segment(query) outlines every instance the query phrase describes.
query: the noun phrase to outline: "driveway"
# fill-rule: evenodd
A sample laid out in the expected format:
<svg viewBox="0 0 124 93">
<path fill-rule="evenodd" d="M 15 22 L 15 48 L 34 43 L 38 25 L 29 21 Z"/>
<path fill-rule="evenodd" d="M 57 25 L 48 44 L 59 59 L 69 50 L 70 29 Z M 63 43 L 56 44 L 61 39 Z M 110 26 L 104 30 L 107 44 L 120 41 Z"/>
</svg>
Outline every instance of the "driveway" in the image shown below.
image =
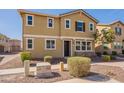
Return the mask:
<svg viewBox="0 0 124 93">
<path fill-rule="evenodd" d="M 104 62 L 100 63 L 94 63 L 91 65 L 101 65 L 110 66 L 114 66 L 122 68 L 124 71 L 124 61 L 120 61 L 122 62 L 106 62 L 102 63 Z"/>
<path fill-rule="evenodd" d="M 1 60 L 0 65 L 2 65 L 6 63 L 19 56 L 18 52 L 17 54 L 0 54 L 0 57 L 3 57 L 2 62 Z"/>
</svg>

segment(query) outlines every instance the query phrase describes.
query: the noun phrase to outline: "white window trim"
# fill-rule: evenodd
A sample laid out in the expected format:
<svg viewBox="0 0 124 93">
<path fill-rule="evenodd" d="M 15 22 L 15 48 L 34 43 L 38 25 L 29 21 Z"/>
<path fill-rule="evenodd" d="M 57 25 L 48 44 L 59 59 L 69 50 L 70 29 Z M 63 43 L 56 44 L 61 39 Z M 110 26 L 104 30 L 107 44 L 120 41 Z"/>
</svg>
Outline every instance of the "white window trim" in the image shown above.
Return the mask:
<svg viewBox="0 0 124 93">
<path fill-rule="evenodd" d="M 71 19 L 67 19 L 65 19 L 65 29 L 71 29 Z M 68 20 L 69 22 L 69 28 L 66 28 L 66 21 Z"/>
<path fill-rule="evenodd" d="M 94 32 L 95 30 L 94 29 L 94 23 L 90 22 L 89 25 L 89 31 Z M 92 24 L 93 26 L 93 30 L 90 30 L 90 24 Z"/>
<path fill-rule="evenodd" d="M 76 31 L 74 32 L 84 33 L 83 28 L 82 31 Z M 79 22 L 83 23 L 85 22 L 81 20 L 77 20 L 77 22 Z"/>
<path fill-rule="evenodd" d="M 34 50 L 34 38 L 26 38 L 26 50 Z M 32 48 L 28 48 L 28 39 L 31 39 L 32 41 Z"/>
<path fill-rule="evenodd" d="M 56 39 L 45 39 L 45 50 L 56 50 Z M 47 48 L 47 44 L 46 41 L 49 40 L 54 40 L 55 42 L 55 48 Z"/>
<path fill-rule="evenodd" d="M 34 26 L 34 15 L 32 15 L 26 14 L 26 26 Z M 29 25 L 28 22 L 28 16 L 32 16 L 32 25 Z"/>
<path fill-rule="evenodd" d="M 75 40 L 75 51 L 78 52 L 89 52 L 93 51 L 92 48 L 92 41 L 80 40 Z M 85 50 L 81 50 L 81 44 L 80 46 L 80 50 L 76 50 L 76 43 L 77 41 L 82 42 L 86 42 L 86 49 Z M 91 50 L 87 50 L 87 42 L 91 42 Z"/>
<path fill-rule="evenodd" d="M 54 28 L 54 18 L 52 18 L 48 17 L 47 20 L 47 28 Z M 53 21 L 52 27 L 49 27 L 49 19 L 52 19 Z"/>
<path fill-rule="evenodd" d="M 93 51 L 92 48 L 92 41 L 86 41 L 86 51 L 90 51 L 88 52 Z M 87 50 L 87 42 L 90 42 L 91 44 L 91 50 Z"/>
</svg>

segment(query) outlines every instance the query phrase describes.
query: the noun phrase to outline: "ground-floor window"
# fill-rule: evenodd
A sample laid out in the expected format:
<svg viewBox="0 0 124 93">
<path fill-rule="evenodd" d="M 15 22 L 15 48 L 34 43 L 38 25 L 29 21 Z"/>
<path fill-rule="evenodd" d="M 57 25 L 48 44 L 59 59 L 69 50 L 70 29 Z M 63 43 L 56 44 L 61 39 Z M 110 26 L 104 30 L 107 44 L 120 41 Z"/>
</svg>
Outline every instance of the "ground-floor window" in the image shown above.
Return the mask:
<svg viewBox="0 0 124 93">
<path fill-rule="evenodd" d="M 77 40 L 75 45 L 76 51 L 91 51 L 92 49 L 92 42 L 90 41 Z"/>
<path fill-rule="evenodd" d="M 114 42 L 113 44 L 115 49 L 122 49 L 122 43 L 118 42 Z"/>
<path fill-rule="evenodd" d="M 32 50 L 33 48 L 33 41 L 34 43 L 33 38 L 27 38 L 26 43 L 27 45 L 26 46 L 27 50 Z"/>
<path fill-rule="evenodd" d="M 56 40 L 54 39 L 49 39 L 45 40 L 45 49 L 48 50 L 55 50 L 56 48 Z"/>
</svg>

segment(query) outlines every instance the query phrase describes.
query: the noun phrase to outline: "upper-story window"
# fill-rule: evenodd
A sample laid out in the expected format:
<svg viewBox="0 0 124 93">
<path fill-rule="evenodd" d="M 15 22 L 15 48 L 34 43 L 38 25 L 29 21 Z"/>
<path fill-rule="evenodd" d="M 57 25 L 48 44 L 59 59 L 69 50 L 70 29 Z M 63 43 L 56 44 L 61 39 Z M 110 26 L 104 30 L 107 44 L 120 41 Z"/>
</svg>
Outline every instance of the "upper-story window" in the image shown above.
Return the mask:
<svg viewBox="0 0 124 93">
<path fill-rule="evenodd" d="M 70 29 L 71 27 L 71 20 L 69 19 L 65 19 L 65 27 L 66 29 Z"/>
<path fill-rule="evenodd" d="M 94 23 L 89 23 L 89 31 L 94 31 Z"/>
<path fill-rule="evenodd" d="M 117 35 L 121 35 L 122 33 L 122 29 L 119 27 L 115 27 L 115 34 Z"/>
<path fill-rule="evenodd" d="M 54 18 L 48 18 L 47 22 L 48 26 L 48 28 L 54 28 Z"/>
<path fill-rule="evenodd" d="M 26 18 L 26 25 L 29 26 L 33 26 L 33 15 L 27 15 Z"/>
<path fill-rule="evenodd" d="M 75 25 L 76 23 L 75 28 L 75 30 L 81 32 L 85 32 L 85 23 L 82 21 L 76 21 Z"/>
</svg>

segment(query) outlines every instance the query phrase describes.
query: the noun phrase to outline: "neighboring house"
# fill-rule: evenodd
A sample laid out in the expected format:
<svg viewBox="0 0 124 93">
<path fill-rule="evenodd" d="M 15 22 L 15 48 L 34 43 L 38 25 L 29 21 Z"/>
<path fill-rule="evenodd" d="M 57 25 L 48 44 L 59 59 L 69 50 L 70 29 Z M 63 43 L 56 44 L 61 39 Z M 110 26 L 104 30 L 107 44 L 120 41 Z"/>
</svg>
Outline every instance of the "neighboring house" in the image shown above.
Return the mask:
<svg viewBox="0 0 124 93">
<path fill-rule="evenodd" d="M 120 21 L 116 21 L 114 22 L 113 22 L 109 24 L 99 24 L 97 25 L 97 29 L 99 32 L 104 29 L 109 30 L 110 29 L 114 31 L 115 33 L 115 39 L 113 43 L 109 44 L 103 43 L 105 44 L 103 44 L 99 42 L 99 45 L 98 43 L 96 44 L 95 45 L 97 53 L 99 50 L 99 52 L 104 51 L 106 51 L 111 54 L 113 52 L 111 51 L 116 51 L 118 53 L 122 53 L 122 50 L 124 46 L 124 24 Z"/>
<path fill-rule="evenodd" d="M 33 57 L 35 58 L 39 58 L 43 57 L 47 55 L 50 55 L 54 57 L 65 57 L 77 55 L 89 54 L 94 54 L 95 50 L 94 45 L 95 45 L 94 41 L 94 37 L 93 34 L 96 30 L 96 26 L 98 22 L 97 20 L 83 10 L 79 9 L 80 10 L 76 10 L 56 16 L 44 14 L 32 12 L 24 10 L 18 10 L 20 14 L 22 19 L 23 35 L 22 34 L 23 42 L 23 51 L 29 51 L 31 52 Z"/>
<path fill-rule="evenodd" d="M 11 39 L 4 35 L 0 33 L 0 53 L 9 52 L 16 52 L 20 51 L 21 47 L 21 41 L 20 40 L 12 39 Z"/>
</svg>

